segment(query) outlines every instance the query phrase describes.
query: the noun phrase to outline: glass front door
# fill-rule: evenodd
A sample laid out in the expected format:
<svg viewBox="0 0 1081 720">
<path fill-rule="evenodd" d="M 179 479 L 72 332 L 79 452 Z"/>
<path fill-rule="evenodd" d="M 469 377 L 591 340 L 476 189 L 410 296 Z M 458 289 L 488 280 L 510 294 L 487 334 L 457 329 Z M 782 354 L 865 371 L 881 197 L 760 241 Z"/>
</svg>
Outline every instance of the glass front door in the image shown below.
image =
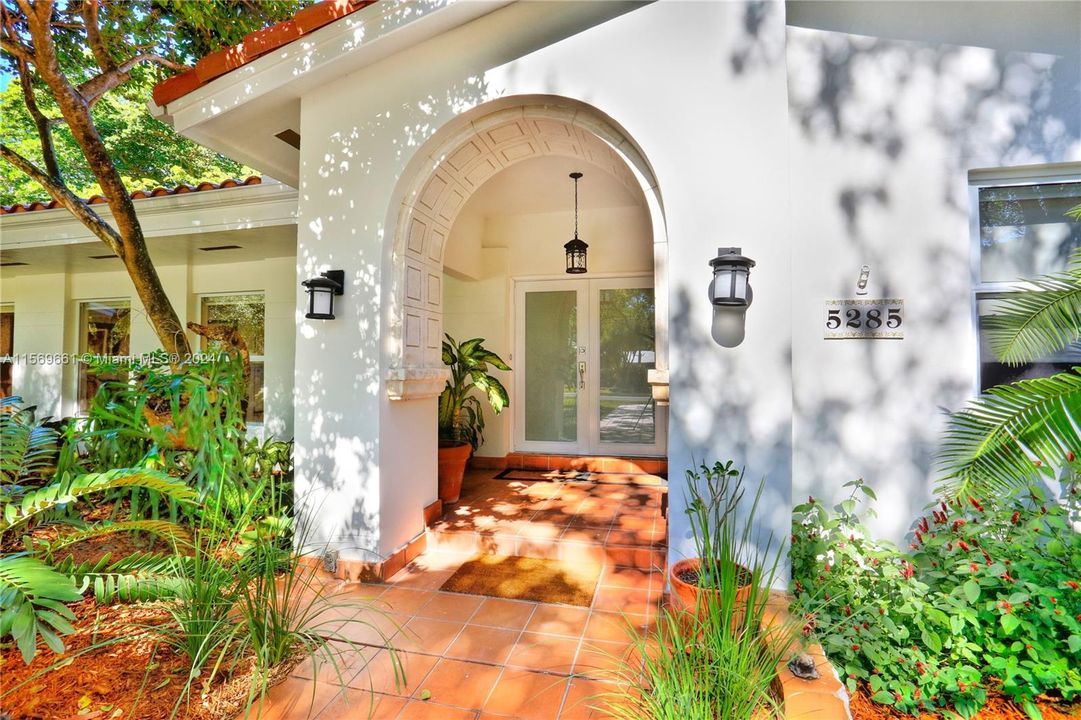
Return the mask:
<svg viewBox="0 0 1081 720">
<path fill-rule="evenodd" d="M 655 306 L 651 278 L 606 278 L 602 279 L 522 282 L 517 284 L 517 366 L 522 370 L 516 383 L 516 448 L 521 451 L 566 454 L 654 455 L 664 454 L 664 430 L 647 381 L 647 371 L 655 367 Z"/>
</svg>

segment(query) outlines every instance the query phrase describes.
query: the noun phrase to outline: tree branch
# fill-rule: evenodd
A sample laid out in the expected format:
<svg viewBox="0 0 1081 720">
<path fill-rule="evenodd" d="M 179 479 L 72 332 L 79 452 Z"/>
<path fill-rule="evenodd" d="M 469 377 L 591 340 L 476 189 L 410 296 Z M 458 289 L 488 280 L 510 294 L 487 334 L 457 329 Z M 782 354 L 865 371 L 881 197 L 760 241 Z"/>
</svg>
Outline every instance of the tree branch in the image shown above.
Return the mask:
<svg viewBox="0 0 1081 720">
<path fill-rule="evenodd" d="M 107 92 L 130 80 L 130 71 L 137 65 L 144 62 L 151 62 L 175 70 L 187 70 L 187 66 L 174 62 L 155 54 L 140 54 L 129 59 L 107 71 L 96 76 L 79 85 L 76 89 L 89 105 L 93 105 Z"/>
<path fill-rule="evenodd" d="M 52 134 L 52 120 L 43 114 L 37 103 L 32 86 L 29 63 L 19 58 L 17 62 L 19 79 L 25 104 L 34 122 L 39 138 L 45 165 L 49 175 L 59 181 L 62 177 L 54 146 Z"/>
<path fill-rule="evenodd" d="M 26 45 L 10 37 L 0 38 L 0 48 L 14 57 L 18 60 L 26 62 L 32 61 L 33 55 L 32 49 Z"/>
<path fill-rule="evenodd" d="M 99 5 L 98 0 L 85 0 L 82 4 L 81 11 L 84 21 L 88 44 L 101 70 L 105 73 L 114 70 L 116 65 L 105 44 L 100 31 L 98 16 Z"/>
<path fill-rule="evenodd" d="M 123 260 L 124 256 L 122 242 L 118 233 L 99 215 L 64 185 L 59 179 L 52 177 L 3 143 L 0 143 L 0 156 L 37 182 L 62 206 L 67 209 Z"/>
</svg>

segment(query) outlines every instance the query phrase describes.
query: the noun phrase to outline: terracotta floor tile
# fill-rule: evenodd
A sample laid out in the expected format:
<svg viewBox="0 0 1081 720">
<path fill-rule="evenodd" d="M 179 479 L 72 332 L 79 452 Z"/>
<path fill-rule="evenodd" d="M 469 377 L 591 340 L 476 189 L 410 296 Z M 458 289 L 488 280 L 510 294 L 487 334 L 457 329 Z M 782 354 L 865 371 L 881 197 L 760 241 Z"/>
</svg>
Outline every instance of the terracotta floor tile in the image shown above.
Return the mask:
<svg viewBox="0 0 1081 720">
<path fill-rule="evenodd" d="M 501 668 L 497 666 L 444 658 L 436 664 L 423 685 L 414 692 L 415 698 L 424 690 L 430 691 L 430 701 L 463 708 L 479 710 L 484 704 L 501 673 Z"/>
<path fill-rule="evenodd" d="M 585 608 L 545 604 L 538 605 L 526 627 L 527 631 L 532 632 L 574 637 L 580 637 L 583 633 L 589 618 L 589 610 Z"/>
<path fill-rule="evenodd" d="M 455 622 L 466 622 L 482 604 L 485 598 L 458 593 L 436 593 L 432 599 L 415 613 L 417 616 Z"/>
<path fill-rule="evenodd" d="M 472 617 L 469 623 L 476 625 L 498 627 L 519 630 L 525 627 L 537 606 L 535 603 L 497 598 L 485 598 L 481 605 Z"/>
<path fill-rule="evenodd" d="M 579 642 L 577 638 L 528 632 L 523 632 L 507 660 L 506 665 L 534 670 L 565 674 L 569 674 L 573 668 Z"/>
<path fill-rule="evenodd" d="M 606 568 L 601 577 L 601 586 L 637 589 L 651 589 L 653 573 L 649 570 L 630 567 L 611 566 Z"/>
<path fill-rule="evenodd" d="M 462 622 L 452 622 L 417 616 L 409 620 L 401 631 L 393 639 L 393 645 L 396 649 L 412 652 L 417 652 L 433 655 L 442 655 L 455 639 L 465 626 Z"/>
<path fill-rule="evenodd" d="M 562 533 L 560 537 L 560 541 L 575 541 L 589 543 L 603 543 L 609 532 L 607 528 L 584 527 L 568 527 Z"/>
<path fill-rule="evenodd" d="M 399 716 L 399 720 L 475 720 L 477 715 L 476 711 L 436 704 L 430 701 L 412 700 L 407 703 Z"/>
<path fill-rule="evenodd" d="M 438 659 L 433 656 L 414 653 L 400 652 L 394 654 L 397 660 L 397 668 L 389 650 L 383 649 L 377 652 L 349 683 L 352 688 L 393 695 L 408 696 L 417 688 L 421 686 Z"/>
<path fill-rule="evenodd" d="M 591 615 L 584 634 L 585 639 L 612 642 L 626 642 L 631 638 L 632 629 L 641 629 L 646 624 L 646 617 L 638 615 L 626 615 L 619 613 L 600 611 L 594 611 Z"/>
<path fill-rule="evenodd" d="M 238 719 L 243 718 L 254 720 L 291 720 L 295 718 L 315 717 L 337 696 L 343 692 L 343 687 L 334 684 L 313 682 L 309 679 L 291 677 L 270 689 L 264 699 L 254 704 L 249 712 L 240 714 Z"/>
<path fill-rule="evenodd" d="M 411 615 L 428 603 L 435 596 L 434 592 L 398 587 L 391 587 L 379 597 L 380 601 L 388 605 L 391 612 L 406 615 Z"/>
<path fill-rule="evenodd" d="M 501 715 L 506 715 L 523 720 L 553 720 L 558 716 L 569 680 L 564 677 L 508 668 L 503 673 L 484 708 L 485 712 Z"/>
<path fill-rule="evenodd" d="M 349 644 L 332 641 L 326 645 L 326 651 L 303 659 L 289 675 L 309 680 L 316 676 L 320 682 L 326 683 L 347 685 L 368 660 L 377 653 L 377 649 L 366 646 L 350 646 Z"/>
<path fill-rule="evenodd" d="M 618 689 L 615 685 L 604 682 L 582 678 L 572 678 L 559 720 L 598 720 L 611 717 L 609 713 L 604 710 L 612 701 L 605 697 L 605 694 L 614 692 Z"/>
<path fill-rule="evenodd" d="M 596 592 L 593 605 L 594 610 L 645 615 L 655 608 L 649 590 L 639 590 L 623 588 L 602 587 Z"/>
<path fill-rule="evenodd" d="M 406 699 L 351 688 L 347 688 L 344 695 L 336 696 L 314 720 L 392 720 L 397 717 L 406 703 Z"/>
<path fill-rule="evenodd" d="M 505 661 L 516 641 L 519 634 L 518 630 L 471 625 L 467 625 L 445 653 L 447 657 L 459 659 L 501 664 Z"/>
<path fill-rule="evenodd" d="M 368 610 L 359 614 L 351 620 L 343 621 L 331 637 L 337 639 L 343 639 L 356 643 L 381 646 L 386 646 L 408 621 L 410 616 L 393 613 L 376 612 Z"/>
<path fill-rule="evenodd" d="M 583 640 L 576 661 L 574 669 L 575 675 L 583 675 L 593 678 L 609 678 L 612 672 L 625 668 L 627 659 L 633 662 L 631 646 L 627 643 L 607 642 L 592 640 Z"/>
</svg>

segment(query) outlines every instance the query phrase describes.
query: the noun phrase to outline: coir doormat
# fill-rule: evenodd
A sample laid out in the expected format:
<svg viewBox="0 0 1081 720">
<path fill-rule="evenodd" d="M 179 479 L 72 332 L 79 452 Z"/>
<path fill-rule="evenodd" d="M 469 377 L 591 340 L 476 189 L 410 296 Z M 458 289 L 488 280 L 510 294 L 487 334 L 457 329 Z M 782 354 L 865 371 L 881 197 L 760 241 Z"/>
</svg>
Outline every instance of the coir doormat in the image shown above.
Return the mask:
<svg viewBox="0 0 1081 720">
<path fill-rule="evenodd" d="M 666 485 L 665 479 L 660 476 L 642 473 L 611 473 L 568 470 L 547 470 L 507 469 L 496 475 L 496 479 L 504 479 L 528 481 L 569 482 L 587 482 L 599 484 L 621 484 L 651 486 L 661 486 Z"/>
<path fill-rule="evenodd" d="M 440 588 L 445 591 L 512 599 L 552 603 L 560 603 L 585 607 L 590 607 L 598 583 L 601 569 L 599 565 L 579 562 L 567 563 L 557 560 L 518 556 L 494 555 L 482 555 L 463 564 Z"/>
</svg>

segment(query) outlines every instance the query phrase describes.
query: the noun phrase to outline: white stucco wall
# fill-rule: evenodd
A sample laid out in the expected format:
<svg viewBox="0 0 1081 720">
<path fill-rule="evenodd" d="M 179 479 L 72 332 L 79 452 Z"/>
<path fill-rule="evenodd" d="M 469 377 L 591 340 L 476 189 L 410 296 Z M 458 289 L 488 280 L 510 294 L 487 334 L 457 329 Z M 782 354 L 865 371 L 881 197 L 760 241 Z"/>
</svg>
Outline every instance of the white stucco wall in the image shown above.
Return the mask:
<svg viewBox="0 0 1081 720">
<path fill-rule="evenodd" d="M 300 325 L 297 350 L 298 399 L 297 404 L 298 494 L 320 510 L 310 539 L 361 557 L 374 548 L 388 549 L 422 529 L 420 507 L 435 494 L 435 453 L 401 452 L 399 438 L 408 433 L 411 448 L 435 447 L 435 399 L 391 404 L 380 384 L 388 349 L 379 342 L 391 308 L 386 297 L 396 185 L 417 147 L 459 113 L 493 99 L 516 95 L 554 94 L 590 104 L 622 125 L 653 166 L 664 202 L 670 248 L 671 356 L 673 396 L 670 427 L 670 468 L 677 480 L 693 460 L 731 456 L 768 482 L 769 526 L 786 535 L 789 508 L 791 412 L 789 352 L 790 273 L 785 192 L 786 76 L 784 71 L 782 6 L 750 9 L 738 3 L 648 5 L 557 42 L 561 22 L 542 3 L 510 7 L 315 90 L 303 96 L 298 262 L 303 273 L 343 266 L 349 282 L 339 322 Z M 759 262 L 754 278 L 756 297 L 744 346 L 731 351 L 717 347 L 709 337 L 708 262 L 719 245 L 740 245 Z M 689 549 L 678 481 L 672 499 L 672 553 Z M 409 505 L 387 503 L 388 496 L 412 498 Z"/>
<path fill-rule="evenodd" d="M 793 273 L 793 336 L 795 417 L 794 495 L 836 500 L 845 481 L 864 477 L 878 491 L 878 517 L 873 524 L 881 534 L 898 540 L 931 496 L 936 476 L 933 462 L 947 410 L 957 409 L 975 392 L 977 357 L 971 293 L 973 245 L 969 225 L 968 172 L 972 169 L 1059 162 L 1081 159 L 1080 43 L 1067 58 L 1016 51 L 1009 26 L 974 39 L 972 27 L 940 25 L 934 34 L 946 40 L 984 40 L 992 47 L 966 47 L 870 38 L 821 30 L 790 28 L 787 35 L 790 97 L 789 145 L 792 218 L 797 218 L 792 243 L 793 265 L 806 271 Z M 852 297 L 861 265 L 871 266 L 869 297 L 899 297 L 905 300 L 906 328 L 904 340 L 822 340 L 823 300 Z M 1034 18 L 1040 17 L 1041 3 L 1033 3 Z"/>
<path fill-rule="evenodd" d="M 632 9 L 572 4 L 558 15 L 542 4 L 514 4 L 322 85 L 329 71 L 301 93 L 299 276 L 331 268 L 345 268 L 349 284 L 336 322 L 300 324 L 297 337 L 298 494 L 319 509 L 310 540 L 361 558 L 382 556 L 421 530 L 420 507 L 435 497 L 435 456 L 435 424 L 435 400 L 388 401 L 384 374 L 399 355 L 392 246 L 400 202 L 418 173 L 427 171 L 434 137 L 452 135 L 481 117 L 487 102 L 542 96 L 577 101 L 616 122 L 649 163 L 663 207 L 666 246 L 658 254 L 667 275 L 670 380 L 671 554 L 690 551 L 681 485 L 684 471 L 699 462 L 729 458 L 746 467 L 751 482 L 765 480 L 764 526 L 786 537 L 793 498 L 809 493 L 831 498 L 845 481 L 862 474 L 879 488 L 883 513 L 879 529 L 896 537 L 927 498 L 941 407 L 956 407 L 973 390 L 974 340 L 969 297 L 966 173 L 973 167 L 1062 161 L 1078 157 L 1078 44 L 1065 42 L 1074 13 L 1062 3 L 997 5 L 988 11 L 1001 22 L 984 22 L 975 3 L 893 3 L 812 3 L 791 5 L 801 27 L 786 31 L 782 3 L 657 3 Z M 822 300 L 850 296 L 860 265 L 871 265 L 871 292 L 906 299 L 906 340 L 893 342 L 822 341 Z M 708 261 L 721 246 L 741 246 L 757 263 L 744 343 L 733 349 L 719 348 L 709 336 Z M 448 268 L 455 279 L 439 292 L 452 304 L 462 298 L 457 279 L 493 277 L 511 257 L 479 261 L 476 223 L 471 224 L 469 243 L 448 252 Z M 499 321 L 493 314 L 466 319 L 449 308 L 448 324 Z M 1032 55 L 1045 41 L 1060 57 Z"/>
</svg>

